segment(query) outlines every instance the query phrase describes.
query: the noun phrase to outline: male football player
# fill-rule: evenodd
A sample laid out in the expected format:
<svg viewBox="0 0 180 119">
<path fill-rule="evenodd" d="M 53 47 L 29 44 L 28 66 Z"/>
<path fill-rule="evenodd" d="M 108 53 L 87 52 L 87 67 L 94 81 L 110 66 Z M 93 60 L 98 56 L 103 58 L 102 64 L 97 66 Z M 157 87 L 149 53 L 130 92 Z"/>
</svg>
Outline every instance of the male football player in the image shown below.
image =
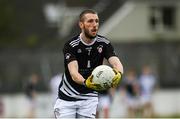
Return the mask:
<svg viewBox="0 0 180 119">
<path fill-rule="evenodd" d="M 101 90 L 101 86 L 92 82 L 93 77 L 91 74 L 94 68 L 102 64 L 105 57 L 113 68 L 116 75 L 113 79 L 113 83 L 112 86 L 115 87 L 118 85 L 121 79 L 121 75 L 123 72 L 123 67 L 119 59 L 116 55 L 113 47 L 108 39 L 104 37 L 97 34 L 99 26 L 99 20 L 98 15 L 95 11 L 87 9 L 82 12 L 79 17 L 79 26 L 82 32 L 65 43 L 63 50 L 64 56 L 64 60 L 65 72 L 63 76 L 63 79 L 59 87 L 58 98 L 54 107 L 54 110 L 56 118 L 95 118 L 98 101 L 98 93 L 97 91 Z"/>
</svg>

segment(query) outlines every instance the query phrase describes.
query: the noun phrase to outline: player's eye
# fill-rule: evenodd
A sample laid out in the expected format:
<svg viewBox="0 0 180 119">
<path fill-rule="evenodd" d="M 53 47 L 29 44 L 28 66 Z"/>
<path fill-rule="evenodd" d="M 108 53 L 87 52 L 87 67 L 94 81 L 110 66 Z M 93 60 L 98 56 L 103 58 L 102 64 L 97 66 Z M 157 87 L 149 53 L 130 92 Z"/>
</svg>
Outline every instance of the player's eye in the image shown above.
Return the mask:
<svg viewBox="0 0 180 119">
<path fill-rule="evenodd" d="M 98 24 L 99 22 L 99 20 L 97 19 L 90 19 L 86 22 L 91 24 L 95 23 Z"/>
<path fill-rule="evenodd" d="M 94 20 L 92 19 L 91 19 L 86 22 L 93 23 Z"/>
<path fill-rule="evenodd" d="M 97 19 L 94 21 L 97 23 L 99 23 L 99 20 Z"/>
</svg>

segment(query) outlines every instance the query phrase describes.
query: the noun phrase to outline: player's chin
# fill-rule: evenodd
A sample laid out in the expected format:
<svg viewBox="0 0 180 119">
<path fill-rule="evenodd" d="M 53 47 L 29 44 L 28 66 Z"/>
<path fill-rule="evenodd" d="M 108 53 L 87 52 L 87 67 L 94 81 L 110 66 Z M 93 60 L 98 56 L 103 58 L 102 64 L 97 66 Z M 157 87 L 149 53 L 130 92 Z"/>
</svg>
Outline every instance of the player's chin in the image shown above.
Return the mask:
<svg viewBox="0 0 180 119">
<path fill-rule="evenodd" d="M 94 39 L 96 36 L 97 35 L 91 35 L 91 39 Z"/>
</svg>

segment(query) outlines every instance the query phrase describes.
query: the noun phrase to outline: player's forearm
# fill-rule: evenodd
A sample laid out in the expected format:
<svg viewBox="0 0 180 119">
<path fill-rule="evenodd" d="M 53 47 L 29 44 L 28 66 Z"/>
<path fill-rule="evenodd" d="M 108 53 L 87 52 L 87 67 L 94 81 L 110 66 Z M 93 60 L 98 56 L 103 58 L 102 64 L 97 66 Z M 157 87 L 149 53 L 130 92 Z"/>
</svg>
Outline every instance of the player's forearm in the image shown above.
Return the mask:
<svg viewBox="0 0 180 119">
<path fill-rule="evenodd" d="M 121 72 L 123 75 L 124 69 L 123 71 L 123 66 L 118 57 L 114 56 L 112 58 L 111 56 L 108 60 L 109 62 L 112 66 L 114 68 Z"/>
<path fill-rule="evenodd" d="M 83 77 L 78 71 L 78 65 L 77 61 L 73 61 L 68 64 L 68 68 L 72 78 L 75 82 L 79 84 L 83 84 L 85 79 Z"/>
<path fill-rule="evenodd" d="M 75 74 L 71 74 L 73 80 L 77 83 L 83 85 L 85 80 L 82 76 L 82 75 L 78 73 L 73 73 Z"/>
</svg>

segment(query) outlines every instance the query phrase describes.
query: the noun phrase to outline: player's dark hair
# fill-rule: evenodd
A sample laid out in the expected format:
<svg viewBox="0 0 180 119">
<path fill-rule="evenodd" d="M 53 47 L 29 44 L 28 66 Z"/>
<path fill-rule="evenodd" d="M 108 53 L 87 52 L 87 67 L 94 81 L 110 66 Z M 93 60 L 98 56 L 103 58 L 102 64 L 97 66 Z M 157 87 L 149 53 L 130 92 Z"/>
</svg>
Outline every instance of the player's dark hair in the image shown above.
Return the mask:
<svg viewBox="0 0 180 119">
<path fill-rule="evenodd" d="M 97 14 L 97 12 L 91 9 L 87 9 L 83 11 L 82 11 L 79 16 L 79 21 L 83 21 L 84 19 L 84 15 L 89 13 L 96 14 Z"/>
</svg>

